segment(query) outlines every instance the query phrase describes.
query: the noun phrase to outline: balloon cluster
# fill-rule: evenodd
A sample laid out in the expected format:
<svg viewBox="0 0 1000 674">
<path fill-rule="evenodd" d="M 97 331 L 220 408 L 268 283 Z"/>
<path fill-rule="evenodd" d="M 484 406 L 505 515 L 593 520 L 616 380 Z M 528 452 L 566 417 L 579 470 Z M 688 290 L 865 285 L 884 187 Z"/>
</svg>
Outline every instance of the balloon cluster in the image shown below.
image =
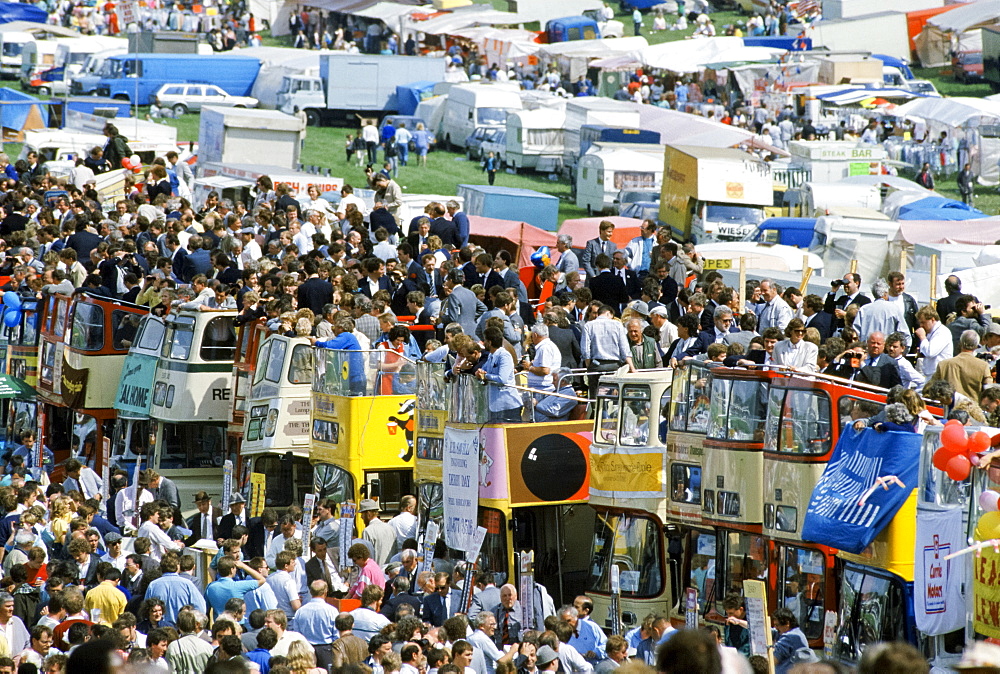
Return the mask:
<svg viewBox="0 0 1000 674">
<path fill-rule="evenodd" d="M 20 324 L 22 313 L 22 302 L 20 296 L 15 292 L 11 291 L 3 292 L 2 301 L 2 317 L 4 325 L 8 327 L 15 327 Z"/>
<path fill-rule="evenodd" d="M 966 435 L 965 427 L 958 420 L 951 420 L 946 423 L 941 435 L 941 447 L 934 453 L 932 465 L 948 474 L 950 478 L 956 481 L 961 481 L 967 479 L 974 465 L 978 465 L 979 459 L 979 454 L 989 449 L 993 440 L 986 432 L 978 431 L 970 436 Z"/>
<path fill-rule="evenodd" d="M 551 258 L 549 246 L 541 246 L 536 252 L 531 255 L 531 261 L 536 268 L 541 269 L 550 264 Z"/>
<path fill-rule="evenodd" d="M 130 170 L 134 173 L 139 173 L 142 168 L 142 164 L 141 160 L 137 154 L 134 154 L 129 157 L 122 159 L 122 167 Z"/>
</svg>

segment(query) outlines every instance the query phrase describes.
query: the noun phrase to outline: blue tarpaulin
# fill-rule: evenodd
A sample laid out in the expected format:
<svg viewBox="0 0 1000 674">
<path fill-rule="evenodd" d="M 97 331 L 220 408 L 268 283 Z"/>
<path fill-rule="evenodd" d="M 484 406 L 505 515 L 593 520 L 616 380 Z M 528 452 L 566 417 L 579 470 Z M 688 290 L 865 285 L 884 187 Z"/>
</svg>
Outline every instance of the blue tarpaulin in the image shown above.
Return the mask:
<svg viewBox="0 0 1000 674">
<path fill-rule="evenodd" d="M 25 21 L 46 24 L 49 18 L 47 12 L 43 9 L 35 5 L 13 2 L 0 2 L 0 24 L 4 24 L 16 21 Z"/>
<path fill-rule="evenodd" d="M 898 208 L 896 220 L 929 220 L 960 221 L 984 218 L 989 216 L 967 204 L 959 201 L 942 197 L 931 196 L 907 204 Z"/>
<path fill-rule="evenodd" d="M 804 540 L 828 546 L 854 554 L 860 554 L 888 524 L 903 505 L 917 484 L 922 435 L 915 433 L 890 431 L 881 433 L 871 428 L 857 432 L 848 427 L 841 435 L 830 461 L 813 491 L 803 522 L 802 535 Z M 889 484 L 887 490 L 877 486 L 862 505 L 858 503 L 874 484 L 879 477 L 896 476 L 906 487 Z"/>
<path fill-rule="evenodd" d="M 43 126 L 48 126 L 49 114 L 48 106 L 40 103 L 39 99 L 28 94 L 3 86 L 0 90 L 0 123 L 5 128 L 20 131 L 24 129 L 32 114 L 33 109 L 37 109 Z M 33 125 L 28 128 L 35 128 Z"/>
<path fill-rule="evenodd" d="M 767 47 L 792 51 L 812 51 L 812 39 L 799 36 L 751 36 L 743 38 L 744 46 Z"/>
<path fill-rule="evenodd" d="M 418 104 L 422 101 L 433 96 L 433 88 L 436 83 L 429 81 L 419 81 L 411 83 L 396 86 L 396 94 L 397 108 L 400 115 L 415 115 Z"/>
</svg>

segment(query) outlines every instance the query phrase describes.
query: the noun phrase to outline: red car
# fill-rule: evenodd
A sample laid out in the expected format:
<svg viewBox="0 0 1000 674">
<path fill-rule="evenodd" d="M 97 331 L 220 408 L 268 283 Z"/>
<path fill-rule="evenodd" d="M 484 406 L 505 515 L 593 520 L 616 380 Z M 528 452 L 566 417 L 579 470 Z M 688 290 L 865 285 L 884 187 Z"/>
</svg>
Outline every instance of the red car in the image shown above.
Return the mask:
<svg viewBox="0 0 1000 674">
<path fill-rule="evenodd" d="M 968 51 L 955 53 L 952 58 L 953 74 L 956 80 L 965 84 L 978 83 L 984 80 L 983 52 L 981 51 Z"/>
</svg>

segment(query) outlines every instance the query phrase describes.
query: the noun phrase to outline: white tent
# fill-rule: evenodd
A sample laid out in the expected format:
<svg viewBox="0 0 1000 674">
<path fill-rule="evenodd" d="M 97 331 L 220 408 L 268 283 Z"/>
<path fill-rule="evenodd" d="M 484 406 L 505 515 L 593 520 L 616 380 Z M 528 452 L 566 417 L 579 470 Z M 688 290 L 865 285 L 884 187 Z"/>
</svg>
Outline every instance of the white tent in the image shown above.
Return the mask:
<svg viewBox="0 0 1000 674">
<path fill-rule="evenodd" d="M 593 60 L 611 56 L 631 54 L 649 45 L 643 36 L 634 37 L 612 38 L 597 40 L 581 40 L 539 45 L 538 55 L 543 64 L 554 61 L 558 63 L 560 70 L 569 74 L 570 81 L 575 81 L 580 75 L 585 75 Z"/>
<path fill-rule="evenodd" d="M 925 121 L 933 138 L 943 131 L 948 133 L 956 143 L 963 139 L 971 149 L 972 169 L 981 184 L 991 186 L 1000 184 L 1000 140 L 991 133 L 984 135 L 980 133 L 980 127 L 1000 125 L 1000 101 L 966 97 L 949 98 L 920 98 L 897 107 L 892 113 L 898 116 Z"/>
<path fill-rule="evenodd" d="M 623 107 L 638 111 L 640 118 L 639 128 L 659 132 L 661 144 L 679 144 L 717 148 L 725 148 L 745 144 L 763 149 L 777 155 L 788 156 L 787 152 L 762 142 L 750 131 L 711 120 L 705 117 L 650 105 L 622 102 Z"/>
<path fill-rule="evenodd" d="M 1000 0 L 977 0 L 929 18 L 915 41 L 920 62 L 923 67 L 940 67 L 950 64 L 950 52 L 955 51 L 968 51 L 981 50 L 982 46 L 980 28 L 1000 24 Z"/>
<path fill-rule="evenodd" d="M 706 65 L 715 63 L 764 62 L 784 54 L 786 50 L 767 47 L 745 47 L 741 37 L 719 37 L 688 40 L 663 43 L 635 50 L 626 54 L 636 63 L 640 63 L 653 68 L 668 70 L 677 73 L 689 73 L 700 72 Z M 605 64 L 610 67 L 617 67 L 618 61 L 603 60 L 594 65 L 601 67 Z M 607 58 L 615 54 L 606 54 Z"/>
<path fill-rule="evenodd" d="M 250 94 L 258 99 L 261 108 L 272 109 L 277 108 L 277 96 L 282 80 L 285 76 L 294 74 L 319 76 L 320 55 L 326 51 L 273 47 L 253 47 L 243 49 L 239 53 L 260 58 L 261 67 Z"/>
<path fill-rule="evenodd" d="M 412 11 L 434 11 L 432 7 L 424 6 L 415 6 L 411 4 L 401 4 L 397 2 L 380 2 L 372 6 L 353 13 L 364 18 L 381 20 L 395 33 L 402 34 L 403 29 L 411 27 L 412 23 L 407 19 Z"/>
</svg>

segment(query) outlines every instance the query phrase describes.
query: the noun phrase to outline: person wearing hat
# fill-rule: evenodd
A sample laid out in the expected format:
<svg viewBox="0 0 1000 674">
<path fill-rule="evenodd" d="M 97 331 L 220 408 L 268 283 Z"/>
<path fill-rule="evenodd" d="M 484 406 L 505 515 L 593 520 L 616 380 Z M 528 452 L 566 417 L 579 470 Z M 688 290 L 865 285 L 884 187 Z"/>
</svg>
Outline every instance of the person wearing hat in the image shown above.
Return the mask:
<svg viewBox="0 0 1000 674">
<path fill-rule="evenodd" d="M 217 526 L 221 513 L 218 508 L 213 507 L 210 495 L 203 490 L 195 493 L 194 500 L 198 512 L 187 519 L 186 526 L 192 533 L 185 542 L 186 546 L 191 546 L 203 539 L 215 541 L 217 537 Z"/>
<path fill-rule="evenodd" d="M 104 541 L 107 547 L 107 553 L 101 557 L 101 561 L 110 563 L 121 572 L 124 572 L 126 559 L 126 555 L 122 551 L 122 537 L 119 533 L 111 532 L 104 536 Z"/>
<path fill-rule="evenodd" d="M 363 539 L 371 544 L 374 550 L 373 558 L 380 567 L 385 565 L 388 561 L 397 551 L 397 543 L 395 530 L 379 518 L 380 505 L 373 499 L 364 499 L 360 502 L 359 511 L 364 523 Z"/>
<path fill-rule="evenodd" d="M 559 666 L 559 660 L 557 652 L 548 645 L 539 647 L 536 654 L 535 664 L 539 672 L 557 671 Z"/>
<path fill-rule="evenodd" d="M 669 314 L 667 308 L 663 306 L 656 306 L 650 310 L 649 318 L 649 322 L 652 327 L 658 331 L 660 337 L 656 341 L 662 352 L 665 353 L 671 344 L 676 340 L 678 335 L 676 326 L 669 319 Z"/>
<path fill-rule="evenodd" d="M 222 516 L 218 523 L 216 530 L 216 541 L 222 541 L 232 537 L 233 528 L 238 525 L 244 526 L 248 526 L 245 510 L 246 499 L 238 492 L 233 492 L 230 497 L 229 504 L 230 512 Z"/>
</svg>

